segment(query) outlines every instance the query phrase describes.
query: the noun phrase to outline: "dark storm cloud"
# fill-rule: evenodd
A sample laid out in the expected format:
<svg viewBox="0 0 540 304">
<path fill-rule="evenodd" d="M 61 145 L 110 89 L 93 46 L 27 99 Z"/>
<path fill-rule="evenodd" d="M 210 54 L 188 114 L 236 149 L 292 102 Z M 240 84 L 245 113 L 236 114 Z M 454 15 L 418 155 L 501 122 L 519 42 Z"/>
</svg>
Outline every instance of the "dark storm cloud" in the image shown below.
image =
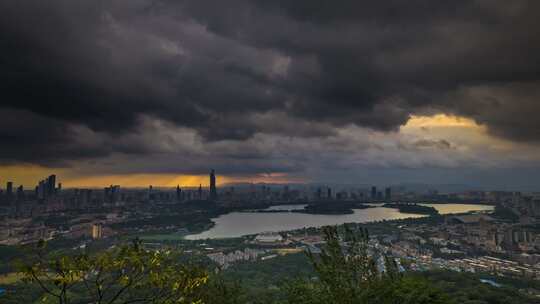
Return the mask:
<svg viewBox="0 0 540 304">
<path fill-rule="evenodd" d="M 87 130 L 72 126 L 58 120 L 43 117 L 26 111 L 6 109 L 0 109 L 0 140 L 1 144 L 0 155 L 0 164 L 14 164 L 18 162 L 34 162 L 37 160 L 42 164 L 54 166 L 63 166 L 67 164 L 63 160 L 70 159 L 80 159 L 96 157 L 101 157 L 109 155 L 111 151 L 107 145 L 101 145 L 100 140 L 97 140 L 88 134 Z"/>
<path fill-rule="evenodd" d="M 350 122 L 385 130 L 394 128 L 407 120 L 409 115 L 425 107 L 433 107 L 464 115 L 469 113 L 462 103 L 445 99 L 448 94 L 469 87 L 488 84 L 496 88 L 522 81 L 536 88 L 540 74 L 540 28 L 537 23 L 540 4 L 536 1 L 462 1 L 442 2 L 418 0 L 414 1 L 341 1 L 339 5 L 325 1 L 242 1 L 223 4 L 215 14 L 206 10 L 209 1 L 190 2 L 187 6 L 195 17 L 215 32 L 255 46 L 277 49 L 293 58 L 286 85 L 293 100 L 289 109 L 296 115 L 319 120 L 329 120 L 337 124 Z M 519 125 L 528 140 L 538 140 L 537 132 L 540 126 L 531 119 Z M 480 114 L 474 117 L 487 124 L 490 130 L 504 129 L 513 127 L 500 125 L 488 115 Z M 299 62 L 307 58 L 313 58 L 309 73 Z M 518 99 L 510 99 L 513 109 L 518 112 L 522 101 Z M 512 132 L 493 132 L 513 139 Z M 380 115 L 377 106 L 382 103 L 387 104 Z M 506 115 L 504 110 L 499 115 Z"/>
<path fill-rule="evenodd" d="M 106 11 L 95 1 L 72 2 L 68 1 L 55 1 L 47 3 L 36 1 L 17 3 L 12 1 L 0 3 L 2 14 L 0 40 L 3 67 L 0 80 L 3 89 L 2 104 L 9 107 L 24 109 L 43 115 L 71 122 L 86 124 L 93 129 L 113 132 L 122 131 L 133 126 L 138 113 L 164 111 L 164 102 L 173 97 L 158 86 L 167 76 L 167 58 L 153 54 L 151 49 L 140 46 L 147 41 L 135 37 L 127 37 L 115 32 L 115 28 Z M 166 115 L 188 122 L 203 121 L 203 116 L 186 103 L 174 104 L 173 111 L 167 111 Z"/>
<path fill-rule="evenodd" d="M 519 82 L 506 83 L 495 85 L 480 85 L 467 87 L 463 87 L 453 92 L 448 96 L 449 104 L 461 114 L 474 118 L 477 122 L 487 125 L 492 133 L 499 136 L 509 138 L 518 141 L 540 141 L 540 124 L 537 115 L 540 108 L 540 81 L 523 83 Z"/>
<path fill-rule="evenodd" d="M 195 130 L 208 141 L 247 140 L 257 134 L 280 134 L 301 138 L 334 136 L 337 128 L 352 124 L 384 131 L 395 130 L 406 122 L 411 114 L 442 111 L 470 117 L 487 126 L 493 134 L 515 140 L 540 141 L 540 121 L 533 116 L 540 110 L 540 27 L 538 23 L 540 1 L 486 1 L 482 0 L 434 1 L 341 1 L 337 4 L 326 1 L 258 1 L 242 0 L 220 1 L 58 1 L 1 1 L 0 6 L 0 80 L 3 133 L 2 159 L 37 162 L 100 156 L 115 152 L 148 154 L 157 150 L 139 140 L 129 141 L 130 134 L 141 133 L 141 116 L 149 116 Z M 19 119 L 4 119 L 15 112 L 38 117 L 21 130 Z M 77 132 L 92 134 L 97 142 L 106 139 L 107 147 L 84 142 Z M 38 149 L 42 154 L 16 153 Z M 32 137 L 42 128 L 42 137 Z M 110 138 L 127 138 L 118 143 Z"/>
</svg>

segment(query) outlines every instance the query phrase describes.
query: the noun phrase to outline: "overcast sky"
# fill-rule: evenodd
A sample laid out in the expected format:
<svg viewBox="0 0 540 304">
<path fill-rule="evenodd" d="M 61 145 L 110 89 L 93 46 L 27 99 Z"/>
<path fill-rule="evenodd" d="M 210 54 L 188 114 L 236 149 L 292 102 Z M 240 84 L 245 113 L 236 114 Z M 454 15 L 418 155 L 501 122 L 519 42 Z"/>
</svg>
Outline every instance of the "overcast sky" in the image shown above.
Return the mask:
<svg viewBox="0 0 540 304">
<path fill-rule="evenodd" d="M 46 174 L 57 172 L 67 185 L 98 185 L 116 181 L 129 185 L 195 183 L 213 167 L 223 181 L 324 182 L 379 184 L 406 182 L 441 183 L 465 183 L 495 188 L 540 189 L 540 1 L 476 0 L 435 1 L 430 0 L 342 1 L 295 0 L 161 1 L 139 0 L 110 1 L 5 0 L 0 3 L 0 183 L 8 179 L 30 185 Z"/>
</svg>

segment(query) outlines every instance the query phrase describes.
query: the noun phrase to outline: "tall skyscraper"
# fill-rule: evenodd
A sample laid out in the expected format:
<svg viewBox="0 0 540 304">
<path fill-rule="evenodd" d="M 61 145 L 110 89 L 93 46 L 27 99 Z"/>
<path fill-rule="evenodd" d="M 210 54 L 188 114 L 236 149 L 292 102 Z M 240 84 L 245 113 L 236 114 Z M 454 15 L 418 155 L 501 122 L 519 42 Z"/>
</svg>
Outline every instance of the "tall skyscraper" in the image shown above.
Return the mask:
<svg viewBox="0 0 540 304">
<path fill-rule="evenodd" d="M 47 192 L 48 196 L 51 196 L 55 194 L 56 190 L 56 175 L 50 175 L 47 180 L 47 188 L 48 186 Z"/>
<path fill-rule="evenodd" d="M 53 174 L 44 179 L 40 181 L 39 182 L 35 189 L 36 195 L 36 197 L 40 200 L 44 200 L 57 194 L 56 181 L 56 175 Z M 60 183 L 58 191 L 60 191 L 61 187 Z"/>
<path fill-rule="evenodd" d="M 44 180 L 43 180 L 39 182 L 38 187 L 38 199 L 44 199 L 46 196 L 46 184 Z"/>
<path fill-rule="evenodd" d="M 9 197 L 7 198 L 11 198 L 13 194 L 13 182 L 7 182 L 6 187 L 6 195 Z"/>
<path fill-rule="evenodd" d="M 391 188 L 389 187 L 388 186 L 385 190 L 385 200 L 389 202 L 390 200 L 391 202 Z"/>
<path fill-rule="evenodd" d="M 329 187 L 328 186 L 327 193 L 327 198 L 330 199 L 332 198 L 332 189 Z"/>
<path fill-rule="evenodd" d="M 18 201 L 23 201 L 24 199 L 24 189 L 22 185 L 21 185 L 17 188 L 16 197 Z"/>
<path fill-rule="evenodd" d="M 178 186 L 180 185 L 177 185 L 176 190 L 176 198 L 177 202 L 181 202 L 182 200 L 182 191 L 180 187 Z"/>
<path fill-rule="evenodd" d="M 117 203 L 120 199 L 120 186 L 118 185 L 110 185 L 110 187 L 108 187 L 104 188 L 104 201 L 108 203 Z"/>
<path fill-rule="evenodd" d="M 217 198 L 216 180 L 215 173 L 214 169 L 212 169 L 210 173 L 210 200 L 216 200 Z"/>
<path fill-rule="evenodd" d="M 147 197 L 148 201 L 149 199 L 150 201 L 154 199 L 153 187 L 151 184 L 148 189 Z"/>
<path fill-rule="evenodd" d="M 376 199 L 377 197 L 377 188 L 374 186 L 372 186 L 371 191 L 371 197 L 372 199 Z"/>
</svg>

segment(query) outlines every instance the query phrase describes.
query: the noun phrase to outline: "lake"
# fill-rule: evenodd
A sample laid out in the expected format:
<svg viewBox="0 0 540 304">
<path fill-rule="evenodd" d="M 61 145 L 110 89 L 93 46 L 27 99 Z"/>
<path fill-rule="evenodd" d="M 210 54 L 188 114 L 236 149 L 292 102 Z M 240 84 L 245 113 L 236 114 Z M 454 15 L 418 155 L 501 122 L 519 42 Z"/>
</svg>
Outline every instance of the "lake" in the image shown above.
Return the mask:
<svg viewBox="0 0 540 304">
<path fill-rule="evenodd" d="M 336 215 L 326 215 L 295 213 L 268 213 L 246 212 L 234 212 L 222 215 L 211 220 L 215 223 L 215 226 L 208 230 L 198 234 L 189 235 L 184 238 L 194 240 L 212 238 L 229 238 L 269 231 L 285 231 L 304 228 L 305 227 L 319 227 L 327 225 L 336 225 L 353 222 L 362 223 L 376 221 L 423 217 L 426 215 L 401 213 L 397 209 L 378 207 L 364 209 L 354 209 L 352 214 Z M 473 211 L 492 211 L 494 206 L 471 204 L 421 204 L 427 206 L 431 206 L 437 209 L 440 214 L 463 213 Z M 278 206 L 272 206 L 267 210 L 286 210 L 303 209 L 304 205 L 282 205 Z"/>
</svg>

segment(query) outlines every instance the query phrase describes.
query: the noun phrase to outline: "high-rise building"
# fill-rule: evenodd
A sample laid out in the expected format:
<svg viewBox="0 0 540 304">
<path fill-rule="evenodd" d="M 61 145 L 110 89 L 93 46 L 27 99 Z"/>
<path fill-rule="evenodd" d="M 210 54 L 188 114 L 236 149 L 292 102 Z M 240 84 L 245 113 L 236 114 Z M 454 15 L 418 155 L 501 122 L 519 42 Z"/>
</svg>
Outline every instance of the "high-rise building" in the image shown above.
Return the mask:
<svg viewBox="0 0 540 304">
<path fill-rule="evenodd" d="M 50 196 L 54 195 L 56 191 L 56 175 L 52 174 L 54 175 L 50 175 L 47 180 L 47 195 Z"/>
<path fill-rule="evenodd" d="M 20 185 L 17 189 L 17 191 L 16 196 L 18 201 L 23 201 L 24 199 L 24 189 L 22 185 Z"/>
<path fill-rule="evenodd" d="M 8 198 L 11 198 L 13 195 L 13 182 L 7 182 L 6 187 L 6 194 Z"/>
<path fill-rule="evenodd" d="M 76 192 L 77 196 L 77 203 L 79 208 L 86 208 L 90 207 L 90 203 L 92 202 L 92 190 L 90 189 L 80 189 L 82 190 Z"/>
<path fill-rule="evenodd" d="M 105 187 L 104 190 L 104 198 L 107 202 L 109 200 L 111 188 L 112 188 L 112 184 L 111 187 Z"/>
<path fill-rule="evenodd" d="M 198 190 L 198 199 L 201 200 L 202 198 L 202 186 L 200 183 Z"/>
<path fill-rule="evenodd" d="M 327 198 L 330 199 L 332 198 L 332 189 L 329 187 L 328 186 L 327 193 Z"/>
<path fill-rule="evenodd" d="M 102 224 L 100 223 L 96 223 L 92 225 L 92 238 L 95 239 L 100 239 L 103 237 L 102 230 Z"/>
<path fill-rule="evenodd" d="M 56 183 L 56 175 L 53 174 L 39 182 L 35 189 L 36 195 L 36 197 L 40 200 L 44 200 L 50 197 L 55 196 L 57 192 Z M 61 187 L 61 183 L 57 184 L 59 185 L 58 191 L 60 191 Z"/>
<path fill-rule="evenodd" d="M 180 187 L 178 186 L 180 185 L 177 185 L 176 190 L 176 198 L 177 202 L 181 202 L 182 200 L 182 191 Z"/>
<path fill-rule="evenodd" d="M 147 195 L 147 199 L 150 201 L 154 199 L 153 187 L 151 184 L 148 189 Z"/>
<path fill-rule="evenodd" d="M 372 186 L 371 191 L 371 197 L 372 199 L 376 199 L 377 197 L 377 188 L 374 186 Z"/>
<path fill-rule="evenodd" d="M 104 201 L 107 203 L 113 204 L 116 203 L 120 200 L 120 186 L 118 185 L 110 185 L 110 187 L 105 187 L 104 190 Z"/>
<path fill-rule="evenodd" d="M 285 200 L 289 200 L 289 186 L 288 185 L 284 186 L 284 188 L 282 198 Z"/>
<path fill-rule="evenodd" d="M 214 169 L 212 169 L 210 173 L 210 200 L 216 200 L 217 198 L 216 180 L 215 173 Z"/>
<path fill-rule="evenodd" d="M 45 181 L 41 180 L 43 181 L 40 181 L 37 187 L 37 188 L 36 194 L 39 200 L 44 199 L 46 196 Z"/>
<path fill-rule="evenodd" d="M 391 201 L 391 188 L 389 187 L 388 186 L 385 190 L 385 200 L 387 201 Z"/>
</svg>

